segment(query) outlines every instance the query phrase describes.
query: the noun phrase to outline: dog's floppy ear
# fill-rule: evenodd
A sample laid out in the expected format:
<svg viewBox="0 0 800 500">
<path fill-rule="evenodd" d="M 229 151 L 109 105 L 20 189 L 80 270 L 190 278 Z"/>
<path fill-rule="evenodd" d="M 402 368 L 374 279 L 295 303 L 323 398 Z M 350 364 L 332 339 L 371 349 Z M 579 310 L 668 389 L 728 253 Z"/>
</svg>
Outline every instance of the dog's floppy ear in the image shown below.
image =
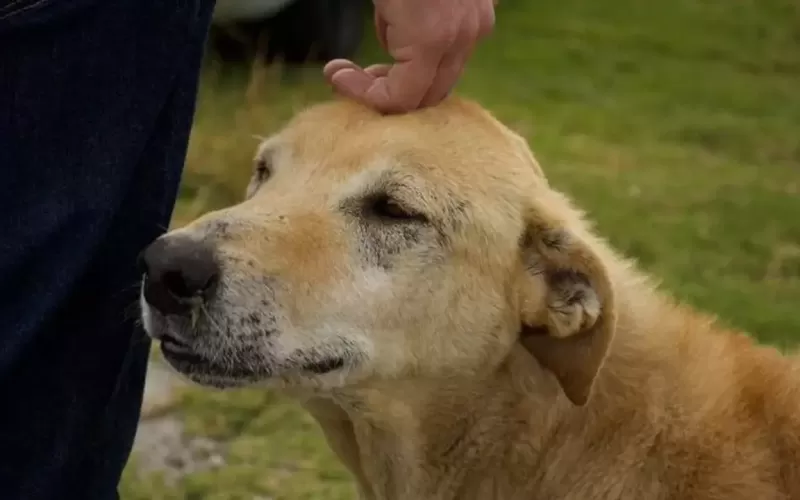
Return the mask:
<svg viewBox="0 0 800 500">
<path fill-rule="evenodd" d="M 583 405 L 587 402 L 596 376 L 606 356 L 617 324 L 613 290 L 605 266 L 585 239 L 588 234 L 578 227 L 571 231 L 568 222 L 559 217 L 561 206 L 567 214 L 571 210 L 565 200 L 556 193 L 547 191 L 529 212 L 525 232 L 521 242 L 524 275 L 520 281 L 521 336 L 520 341 L 545 369 L 554 374 L 567 397 L 576 405 Z"/>
</svg>

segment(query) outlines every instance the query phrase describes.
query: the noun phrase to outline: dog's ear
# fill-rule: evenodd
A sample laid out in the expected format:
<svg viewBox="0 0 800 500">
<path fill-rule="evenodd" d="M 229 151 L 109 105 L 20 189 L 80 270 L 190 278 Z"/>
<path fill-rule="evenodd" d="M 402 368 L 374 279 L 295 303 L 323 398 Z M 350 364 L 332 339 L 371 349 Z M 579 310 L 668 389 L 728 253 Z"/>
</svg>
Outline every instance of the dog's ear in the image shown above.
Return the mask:
<svg viewBox="0 0 800 500">
<path fill-rule="evenodd" d="M 575 230 L 570 230 L 570 223 L 557 216 L 563 207 L 565 213 L 570 213 L 566 200 L 550 190 L 545 197 L 552 200 L 540 199 L 528 214 L 526 229 L 521 242 L 524 275 L 520 281 L 521 342 L 546 370 L 554 374 L 567 397 L 576 405 L 583 405 L 587 402 L 596 376 L 606 356 L 617 324 L 613 290 L 606 268 L 587 240 L 588 232 L 572 224 Z"/>
</svg>

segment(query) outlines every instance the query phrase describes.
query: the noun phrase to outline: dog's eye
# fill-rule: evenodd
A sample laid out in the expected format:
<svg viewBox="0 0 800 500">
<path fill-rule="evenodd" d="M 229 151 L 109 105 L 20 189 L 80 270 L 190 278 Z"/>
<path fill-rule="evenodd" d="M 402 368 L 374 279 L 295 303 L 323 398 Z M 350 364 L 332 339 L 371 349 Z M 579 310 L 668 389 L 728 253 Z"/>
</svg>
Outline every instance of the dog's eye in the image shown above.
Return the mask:
<svg viewBox="0 0 800 500">
<path fill-rule="evenodd" d="M 268 164 L 266 160 L 262 159 L 257 162 L 255 171 L 257 180 L 260 182 L 266 180 L 270 176 L 271 172 Z"/>
<path fill-rule="evenodd" d="M 272 171 L 270 163 L 265 159 L 261 158 L 255 164 L 255 168 L 246 190 L 246 199 L 249 199 L 253 197 L 263 183 L 272 175 Z"/>
<path fill-rule="evenodd" d="M 405 207 L 385 194 L 372 199 L 370 207 L 371 211 L 374 215 L 383 219 L 402 221 L 400 220 L 410 220 L 425 221 L 426 219 L 422 214 L 413 211 Z"/>
</svg>

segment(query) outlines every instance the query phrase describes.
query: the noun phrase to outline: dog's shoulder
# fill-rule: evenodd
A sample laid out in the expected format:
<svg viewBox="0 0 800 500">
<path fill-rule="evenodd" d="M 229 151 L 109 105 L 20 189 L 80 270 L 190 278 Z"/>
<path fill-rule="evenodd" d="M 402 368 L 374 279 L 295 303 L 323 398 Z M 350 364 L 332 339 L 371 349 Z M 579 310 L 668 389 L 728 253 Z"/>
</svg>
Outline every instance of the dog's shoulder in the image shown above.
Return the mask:
<svg viewBox="0 0 800 500">
<path fill-rule="evenodd" d="M 788 356 L 773 347 L 760 344 L 748 335 L 722 326 L 712 317 L 683 309 L 678 313 L 685 326 L 677 339 L 676 373 L 681 374 L 674 386 L 676 395 L 666 429 L 669 439 L 664 439 L 659 451 L 665 465 L 676 471 L 694 470 L 695 474 L 681 474 L 683 481 L 676 476 L 673 485 L 681 485 L 678 489 L 682 498 L 781 498 L 800 497 L 800 467 L 788 464 L 800 464 L 800 366 L 795 357 Z"/>
</svg>

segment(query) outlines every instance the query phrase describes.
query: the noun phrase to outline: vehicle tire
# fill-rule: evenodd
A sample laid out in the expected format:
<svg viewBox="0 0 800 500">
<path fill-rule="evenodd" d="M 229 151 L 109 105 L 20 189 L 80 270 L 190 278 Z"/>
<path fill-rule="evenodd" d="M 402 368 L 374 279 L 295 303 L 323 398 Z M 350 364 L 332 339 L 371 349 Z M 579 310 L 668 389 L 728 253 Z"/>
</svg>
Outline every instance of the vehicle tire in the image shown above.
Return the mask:
<svg viewBox="0 0 800 500">
<path fill-rule="evenodd" d="M 209 48 L 226 64 L 238 64 L 249 60 L 257 53 L 261 53 L 267 66 L 279 60 L 289 68 L 299 67 L 309 62 L 324 63 L 336 58 L 352 58 L 358 50 L 363 37 L 367 0 L 294 0 L 270 17 L 260 20 L 241 21 L 212 27 L 209 37 Z"/>
</svg>

